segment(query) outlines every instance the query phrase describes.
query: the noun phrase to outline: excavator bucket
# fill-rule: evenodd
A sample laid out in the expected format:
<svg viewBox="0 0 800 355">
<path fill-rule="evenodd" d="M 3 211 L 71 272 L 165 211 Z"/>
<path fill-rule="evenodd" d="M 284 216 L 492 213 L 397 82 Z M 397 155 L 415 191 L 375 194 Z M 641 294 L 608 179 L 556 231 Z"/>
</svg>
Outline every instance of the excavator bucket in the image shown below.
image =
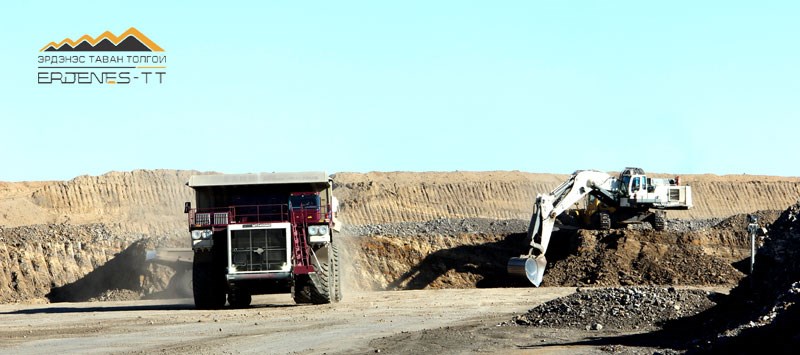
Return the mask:
<svg viewBox="0 0 800 355">
<path fill-rule="evenodd" d="M 541 283 L 543 278 L 543 274 L 547 263 L 544 253 L 536 257 L 530 256 L 525 256 L 517 258 L 510 258 L 507 265 L 507 270 L 509 274 L 525 277 L 534 285 L 538 288 Z"/>
</svg>

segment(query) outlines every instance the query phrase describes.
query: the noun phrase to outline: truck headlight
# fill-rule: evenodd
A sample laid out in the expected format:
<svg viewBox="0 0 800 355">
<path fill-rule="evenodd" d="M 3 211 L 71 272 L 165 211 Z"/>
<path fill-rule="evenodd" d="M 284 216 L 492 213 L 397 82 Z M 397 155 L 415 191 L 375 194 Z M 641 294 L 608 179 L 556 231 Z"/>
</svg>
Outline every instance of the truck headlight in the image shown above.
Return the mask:
<svg viewBox="0 0 800 355">
<path fill-rule="evenodd" d="M 329 231 L 329 230 L 328 226 L 322 225 L 323 226 L 319 226 L 319 235 L 327 235 Z"/>
<path fill-rule="evenodd" d="M 191 232 L 191 238 L 194 240 L 206 239 L 210 239 L 211 238 L 213 234 L 212 230 L 194 230 L 192 231 Z"/>
<path fill-rule="evenodd" d="M 309 235 L 318 235 L 319 231 L 319 227 L 317 226 L 309 226 L 308 229 Z"/>
</svg>

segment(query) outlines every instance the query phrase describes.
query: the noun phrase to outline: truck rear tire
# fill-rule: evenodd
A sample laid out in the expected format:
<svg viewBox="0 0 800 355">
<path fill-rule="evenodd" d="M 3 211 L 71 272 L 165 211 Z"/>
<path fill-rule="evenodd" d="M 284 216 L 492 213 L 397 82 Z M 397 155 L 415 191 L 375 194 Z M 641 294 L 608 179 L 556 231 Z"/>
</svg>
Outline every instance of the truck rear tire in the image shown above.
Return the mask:
<svg viewBox="0 0 800 355">
<path fill-rule="evenodd" d="M 220 309 L 224 307 L 226 295 L 226 285 L 224 275 L 221 270 L 215 270 L 213 262 L 209 261 L 197 261 L 204 258 L 202 254 L 211 252 L 197 252 L 193 263 L 192 278 L 192 288 L 195 305 L 197 309 Z"/>
</svg>

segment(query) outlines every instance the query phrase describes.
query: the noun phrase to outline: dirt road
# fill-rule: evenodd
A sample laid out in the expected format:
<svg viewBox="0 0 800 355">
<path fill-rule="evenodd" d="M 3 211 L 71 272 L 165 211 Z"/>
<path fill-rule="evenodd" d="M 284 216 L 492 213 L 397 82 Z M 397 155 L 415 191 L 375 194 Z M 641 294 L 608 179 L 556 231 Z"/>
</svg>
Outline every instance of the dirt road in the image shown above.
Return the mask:
<svg viewBox="0 0 800 355">
<path fill-rule="evenodd" d="M 475 327 L 492 326 L 543 302 L 572 293 L 575 288 L 432 290 L 352 293 L 340 304 L 317 306 L 296 306 L 288 295 L 256 296 L 253 308 L 200 311 L 194 309 L 190 300 L 133 301 L 0 306 L 0 350 L 10 353 L 199 353 L 203 354 L 238 353 L 374 353 L 384 345 L 383 353 L 403 350 L 404 337 L 444 327 Z M 516 343 L 497 339 L 482 339 L 483 344 L 473 345 L 496 351 L 516 349 Z M 465 339 L 452 337 L 452 352 L 464 351 Z M 417 347 L 425 342 L 415 341 Z M 398 344 L 391 343 L 396 337 Z"/>
</svg>

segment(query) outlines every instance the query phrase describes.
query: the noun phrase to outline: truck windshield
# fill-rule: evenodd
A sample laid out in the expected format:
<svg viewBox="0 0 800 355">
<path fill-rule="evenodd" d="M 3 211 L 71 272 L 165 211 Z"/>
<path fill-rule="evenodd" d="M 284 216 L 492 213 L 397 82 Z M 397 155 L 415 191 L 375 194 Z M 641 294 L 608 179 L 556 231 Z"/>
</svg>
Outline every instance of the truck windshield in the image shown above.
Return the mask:
<svg viewBox="0 0 800 355">
<path fill-rule="evenodd" d="M 291 208 L 318 208 L 319 204 L 319 196 L 315 195 L 302 195 L 298 196 L 290 196 L 290 204 Z"/>
</svg>

